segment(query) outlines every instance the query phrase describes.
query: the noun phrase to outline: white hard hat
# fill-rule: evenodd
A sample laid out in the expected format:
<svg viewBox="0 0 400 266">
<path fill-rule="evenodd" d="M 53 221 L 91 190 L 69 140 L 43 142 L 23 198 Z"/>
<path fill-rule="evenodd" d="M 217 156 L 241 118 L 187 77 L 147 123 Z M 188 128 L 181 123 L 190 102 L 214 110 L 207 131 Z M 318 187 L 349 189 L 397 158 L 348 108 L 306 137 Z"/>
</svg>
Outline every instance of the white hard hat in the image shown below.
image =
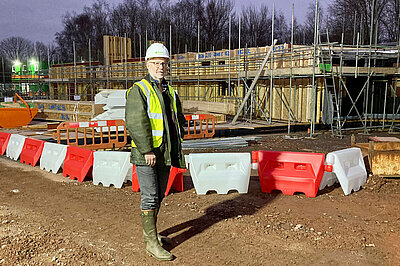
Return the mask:
<svg viewBox="0 0 400 266">
<path fill-rule="evenodd" d="M 161 43 L 153 43 L 153 44 L 149 46 L 146 52 L 145 60 L 147 60 L 151 58 L 162 57 L 160 58 L 165 58 L 169 59 L 169 53 L 167 48 Z"/>
</svg>

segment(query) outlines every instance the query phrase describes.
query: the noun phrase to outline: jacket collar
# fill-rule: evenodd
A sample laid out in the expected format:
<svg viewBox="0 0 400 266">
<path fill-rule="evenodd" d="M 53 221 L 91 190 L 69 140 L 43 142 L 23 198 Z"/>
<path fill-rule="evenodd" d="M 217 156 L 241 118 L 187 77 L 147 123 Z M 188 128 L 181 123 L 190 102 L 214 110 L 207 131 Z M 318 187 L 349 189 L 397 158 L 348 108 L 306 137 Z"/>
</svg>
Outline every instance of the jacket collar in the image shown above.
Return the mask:
<svg viewBox="0 0 400 266">
<path fill-rule="evenodd" d="M 152 86 L 157 88 L 158 86 L 159 81 L 152 78 L 150 74 L 148 74 L 144 77 Z M 168 83 L 165 79 L 164 77 L 162 81 L 161 81 L 163 89 L 164 92 L 167 88 L 168 90 Z"/>
</svg>

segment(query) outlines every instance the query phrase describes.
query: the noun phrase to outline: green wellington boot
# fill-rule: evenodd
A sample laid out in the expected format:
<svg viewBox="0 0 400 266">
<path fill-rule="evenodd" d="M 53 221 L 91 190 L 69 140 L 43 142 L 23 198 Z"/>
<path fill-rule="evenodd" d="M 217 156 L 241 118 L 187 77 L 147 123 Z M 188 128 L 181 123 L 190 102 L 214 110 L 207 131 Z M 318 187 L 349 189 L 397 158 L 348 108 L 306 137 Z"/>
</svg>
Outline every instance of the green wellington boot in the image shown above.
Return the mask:
<svg viewBox="0 0 400 266">
<path fill-rule="evenodd" d="M 148 211 L 142 211 L 141 216 L 142 220 L 143 232 L 143 238 L 146 244 L 146 250 L 148 254 L 154 257 L 159 260 L 166 261 L 172 260 L 174 258 L 172 254 L 163 248 L 160 244 L 157 237 L 156 220 L 156 213 L 153 209 Z"/>
<path fill-rule="evenodd" d="M 171 238 L 164 236 L 161 235 L 157 233 L 157 237 L 160 244 L 160 245 L 164 244 L 166 245 L 170 245 L 172 242 Z M 159 208 L 156 208 L 155 211 L 155 221 L 157 227 L 157 222 L 159 210 Z"/>
</svg>

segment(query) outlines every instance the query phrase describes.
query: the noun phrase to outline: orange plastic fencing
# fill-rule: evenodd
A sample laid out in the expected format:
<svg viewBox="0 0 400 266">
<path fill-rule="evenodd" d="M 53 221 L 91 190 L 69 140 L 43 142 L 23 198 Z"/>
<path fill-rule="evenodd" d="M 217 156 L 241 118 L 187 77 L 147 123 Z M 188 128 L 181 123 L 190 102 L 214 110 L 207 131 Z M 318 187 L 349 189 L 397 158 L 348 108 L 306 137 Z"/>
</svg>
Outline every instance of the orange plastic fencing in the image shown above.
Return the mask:
<svg viewBox="0 0 400 266">
<path fill-rule="evenodd" d="M 56 135 L 57 143 L 60 144 L 62 139 L 66 139 L 67 145 L 80 147 L 92 150 L 103 149 L 114 149 L 124 147 L 127 142 L 127 132 L 124 120 L 120 119 L 118 120 L 104 120 L 85 122 L 64 122 L 58 125 Z M 119 132 L 121 128 L 123 126 L 123 133 Z"/>
<path fill-rule="evenodd" d="M 187 133 L 185 134 L 184 139 L 194 139 L 209 138 L 213 137 L 215 133 L 216 117 L 212 115 L 206 114 L 200 114 L 196 115 L 185 115 L 185 117 L 188 122 Z"/>
</svg>

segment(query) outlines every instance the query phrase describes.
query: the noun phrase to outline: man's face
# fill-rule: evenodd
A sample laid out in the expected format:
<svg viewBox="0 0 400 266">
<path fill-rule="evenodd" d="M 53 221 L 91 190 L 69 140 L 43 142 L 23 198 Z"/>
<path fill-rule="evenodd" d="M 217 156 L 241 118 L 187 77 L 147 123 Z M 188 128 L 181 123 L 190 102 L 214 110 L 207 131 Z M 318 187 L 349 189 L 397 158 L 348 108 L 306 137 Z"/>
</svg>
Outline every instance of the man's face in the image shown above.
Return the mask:
<svg viewBox="0 0 400 266">
<path fill-rule="evenodd" d="M 166 76 L 167 74 L 167 69 L 168 59 L 164 58 L 151 58 L 153 59 L 149 59 L 146 63 L 146 66 L 150 75 L 155 79 L 160 80 Z"/>
</svg>

